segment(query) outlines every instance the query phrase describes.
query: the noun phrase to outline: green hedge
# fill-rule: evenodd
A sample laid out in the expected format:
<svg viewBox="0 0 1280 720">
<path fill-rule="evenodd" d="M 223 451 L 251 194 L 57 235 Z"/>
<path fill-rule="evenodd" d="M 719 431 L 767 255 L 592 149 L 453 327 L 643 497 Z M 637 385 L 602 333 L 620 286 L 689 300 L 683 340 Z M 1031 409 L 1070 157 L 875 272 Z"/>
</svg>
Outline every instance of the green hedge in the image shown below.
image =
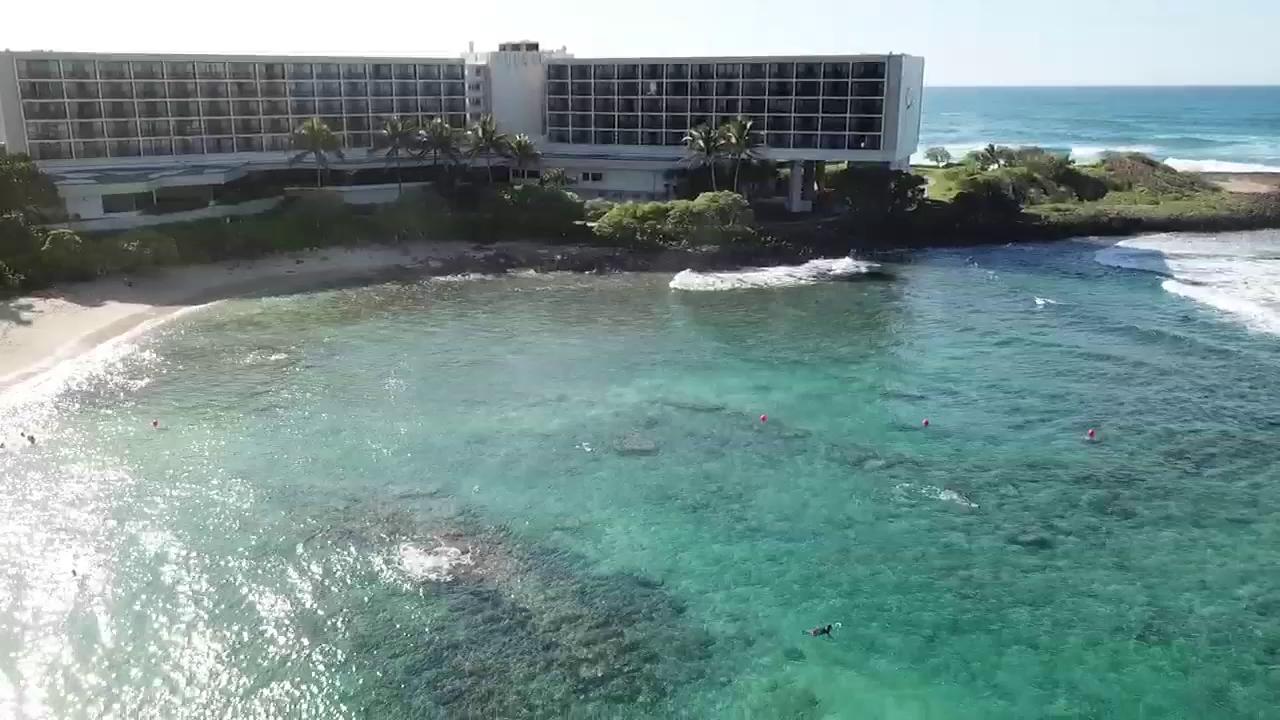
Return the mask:
<svg viewBox="0 0 1280 720">
<path fill-rule="evenodd" d="M 667 202 L 625 203 L 614 206 L 597 222 L 594 231 L 599 240 L 609 244 L 633 248 L 688 247 L 707 245 L 723 245 L 758 241 L 759 236 L 750 206 L 742 196 L 728 191 L 702 193 L 694 201 L 678 200 Z"/>
</svg>

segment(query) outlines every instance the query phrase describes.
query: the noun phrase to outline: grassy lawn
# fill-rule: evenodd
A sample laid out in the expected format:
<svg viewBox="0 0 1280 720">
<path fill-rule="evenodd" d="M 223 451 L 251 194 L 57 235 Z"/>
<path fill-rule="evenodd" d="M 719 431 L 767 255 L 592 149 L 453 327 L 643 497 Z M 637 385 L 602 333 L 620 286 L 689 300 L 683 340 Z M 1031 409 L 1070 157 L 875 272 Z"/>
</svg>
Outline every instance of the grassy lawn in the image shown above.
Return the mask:
<svg viewBox="0 0 1280 720">
<path fill-rule="evenodd" d="M 1180 197 L 1161 196 L 1141 190 L 1133 191 L 1113 191 L 1100 201 L 1057 203 L 1028 206 L 1025 211 L 1049 221 L 1073 221 L 1109 217 L 1132 218 L 1155 220 L 1217 216 L 1249 211 L 1253 198 L 1216 190 L 1206 190 Z"/>
</svg>

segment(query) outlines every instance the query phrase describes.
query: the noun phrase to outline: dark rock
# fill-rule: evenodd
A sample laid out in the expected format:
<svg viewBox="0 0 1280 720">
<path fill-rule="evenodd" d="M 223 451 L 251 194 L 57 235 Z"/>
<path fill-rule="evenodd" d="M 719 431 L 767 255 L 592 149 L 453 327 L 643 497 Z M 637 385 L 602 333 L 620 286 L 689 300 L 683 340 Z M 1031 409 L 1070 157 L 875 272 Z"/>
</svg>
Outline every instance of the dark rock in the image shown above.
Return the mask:
<svg viewBox="0 0 1280 720">
<path fill-rule="evenodd" d="M 1044 534 L 1032 532 L 1024 532 L 1013 535 L 1008 538 L 1008 542 L 1026 548 L 1040 550 L 1052 548 L 1055 544 L 1052 538 Z"/>
<path fill-rule="evenodd" d="M 793 646 L 786 648 L 783 653 L 784 658 L 788 661 L 793 662 L 801 662 L 805 661 L 806 657 L 805 653 L 800 649 Z"/>
<path fill-rule="evenodd" d="M 658 453 L 658 446 L 655 441 L 638 433 L 632 432 L 618 439 L 614 444 L 615 450 L 621 455 L 653 455 Z"/>
</svg>

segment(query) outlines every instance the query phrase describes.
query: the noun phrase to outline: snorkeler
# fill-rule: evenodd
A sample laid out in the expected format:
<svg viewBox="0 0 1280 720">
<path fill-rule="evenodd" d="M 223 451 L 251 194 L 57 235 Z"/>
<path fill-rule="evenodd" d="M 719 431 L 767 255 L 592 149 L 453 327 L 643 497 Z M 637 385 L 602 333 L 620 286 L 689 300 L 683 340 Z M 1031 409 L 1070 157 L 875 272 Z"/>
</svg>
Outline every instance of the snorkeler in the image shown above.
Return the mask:
<svg viewBox="0 0 1280 720">
<path fill-rule="evenodd" d="M 833 625 L 829 624 L 824 627 L 819 626 L 805 632 L 812 637 L 826 636 L 830 637 L 833 629 Z"/>
</svg>

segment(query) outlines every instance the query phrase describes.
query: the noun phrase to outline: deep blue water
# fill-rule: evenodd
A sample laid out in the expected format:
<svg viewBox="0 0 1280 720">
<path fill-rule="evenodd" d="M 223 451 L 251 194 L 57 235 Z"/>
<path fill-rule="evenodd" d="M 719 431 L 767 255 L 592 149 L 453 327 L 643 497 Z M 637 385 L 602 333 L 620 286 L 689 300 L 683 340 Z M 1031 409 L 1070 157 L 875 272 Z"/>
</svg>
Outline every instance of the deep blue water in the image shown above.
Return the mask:
<svg viewBox="0 0 1280 720">
<path fill-rule="evenodd" d="M 1144 151 L 1181 169 L 1209 171 L 1280 171 L 1280 87 L 984 88 L 933 87 L 926 91 L 920 149 L 943 145 L 957 155 L 986 144 L 1035 145 L 1072 151 L 1076 159 L 1087 160 L 1106 150 Z"/>
</svg>

